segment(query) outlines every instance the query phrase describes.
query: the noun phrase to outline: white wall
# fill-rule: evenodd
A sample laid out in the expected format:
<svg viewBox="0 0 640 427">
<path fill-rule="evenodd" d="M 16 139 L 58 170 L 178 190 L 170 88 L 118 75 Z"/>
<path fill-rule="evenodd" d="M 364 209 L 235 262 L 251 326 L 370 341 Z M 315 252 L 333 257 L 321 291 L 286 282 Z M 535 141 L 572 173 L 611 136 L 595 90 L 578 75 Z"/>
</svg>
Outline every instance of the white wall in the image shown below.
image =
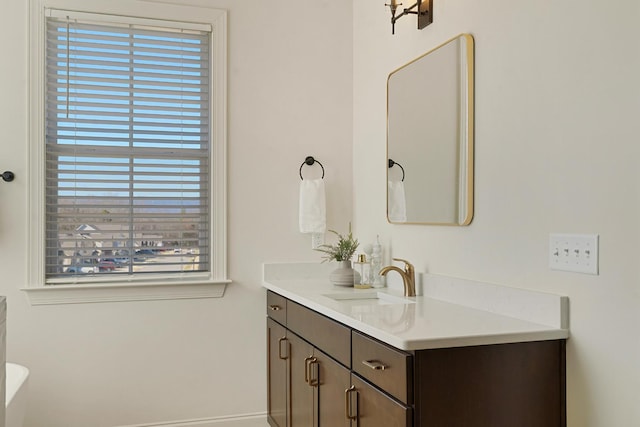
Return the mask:
<svg viewBox="0 0 640 427">
<path fill-rule="evenodd" d="M 19 288 L 25 285 L 27 157 L 27 1 L 3 0 L 0 18 L 0 49 L 5 59 L 0 70 L 0 171 L 14 170 L 18 179 L 10 184 L 0 183 L 0 293 L 8 296 L 8 358 L 31 367 L 30 404 L 26 427 L 66 427 L 111 426 L 253 413 L 265 411 L 263 291 L 260 287 L 260 264 L 264 261 L 319 259 L 296 229 L 298 167 L 306 155 L 314 155 L 326 166 L 329 197 L 329 226 L 344 230 L 351 215 L 351 136 L 353 103 L 355 231 L 362 242 L 371 241 L 378 232 L 393 255 L 411 259 L 420 270 L 570 295 L 572 334 L 568 348 L 568 403 L 570 427 L 639 426 L 640 352 L 640 278 L 636 265 L 640 210 L 639 167 L 640 58 L 636 32 L 640 4 L 634 0 L 581 0 L 517 2 L 510 0 L 435 0 L 435 23 L 418 32 L 411 17 L 404 17 L 391 37 L 387 9 L 367 0 L 354 0 L 355 15 L 344 3 L 325 0 L 297 3 L 223 0 L 195 0 L 229 10 L 230 65 L 229 70 L 229 225 L 231 285 L 223 299 L 31 307 Z M 461 32 L 471 32 L 476 38 L 476 216 L 470 227 L 392 226 L 385 222 L 385 85 L 388 72 Z M 549 271 L 546 262 L 549 232 L 585 232 L 601 234 L 601 275 L 591 276 Z"/>
<path fill-rule="evenodd" d="M 0 182 L 0 294 L 8 297 L 8 358 L 31 368 L 30 399 L 26 427 L 106 427 L 199 418 L 215 418 L 266 411 L 264 291 L 260 286 L 262 261 L 320 260 L 319 254 L 310 250 L 310 238 L 297 233 L 298 168 L 307 155 L 314 155 L 326 168 L 329 226 L 345 230 L 351 217 L 352 119 L 352 13 L 342 3 L 325 0 L 293 3 L 260 1 L 195 0 L 190 3 L 229 9 L 229 269 L 233 282 L 222 299 L 31 306 L 20 288 L 26 286 L 27 216 L 27 150 L 28 2 L 24 0 L 3 0 L 0 18 L 0 51 L 4 57 L 0 71 L 0 171 L 13 170 L 18 178 L 11 184 Z M 311 168 L 304 173 L 311 178 L 315 171 Z"/>
<path fill-rule="evenodd" d="M 568 343 L 568 418 L 570 427 L 640 426 L 640 287 L 637 244 L 640 237 L 640 140 L 640 52 L 637 33 L 640 5 L 636 0 L 599 1 L 595 0 L 534 1 L 492 0 L 435 0 L 434 24 L 418 32 L 414 17 L 403 17 L 392 37 L 387 9 L 368 0 L 354 0 L 354 160 L 355 232 L 362 241 L 372 240 L 378 232 L 393 255 L 414 261 L 418 270 L 568 295 L 571 303 L 571 338 Z M 476 175 L 476 215 L 470 227 L 388 225 L 385 220 L 385 85 L 388 72 L 461 32 L 473 33 L 476 43 Z M 548 235 L 552 232 L 600 234 L 600 276 L 550 271 L 547 265 Z"/>
</svg>

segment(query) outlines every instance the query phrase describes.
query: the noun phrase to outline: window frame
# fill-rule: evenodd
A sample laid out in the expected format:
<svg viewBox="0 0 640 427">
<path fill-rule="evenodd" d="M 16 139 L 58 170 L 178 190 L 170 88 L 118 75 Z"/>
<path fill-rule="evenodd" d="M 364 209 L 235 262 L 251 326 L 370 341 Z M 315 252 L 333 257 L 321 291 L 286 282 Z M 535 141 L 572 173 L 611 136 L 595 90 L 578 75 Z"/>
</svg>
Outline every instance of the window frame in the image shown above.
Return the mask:
<svg viewBox="0 0 640 427">
<path fill-rule="evenodd" d="M 231 282 L 227 274 L 227 168 L 227 14 L 226 10 L 151 0 L 113 0 L 101 3 L 83 0 L 30 0 L 29 57 L 30 86 L 29 101 L 29 185 L 28 210 L 29 214 L 27 268 L 27 286 L 21 290 L 26 290 L 32 305 L 114 301 L 223 297 L 227 282 Z M 146 19 L 206 24 L 211 26 L 211 122 L 210 203 L 212 207 L 210 214 L 210 250 L 212 254 L 209 272 L 184 274 L 178 273 L 161 274 L 129 275 L 122 277 L 98 277 L 88 282 L 84 277 L 82 284 L 75 283 L 72 277 L 66 284 L 47 284 L 45 277 L 45 226 L 46 212 L 45 189 L 45 80 L 46 76 L 45 61 L 45 25 L 46 9 L 56 9 Z"/>
</svg>

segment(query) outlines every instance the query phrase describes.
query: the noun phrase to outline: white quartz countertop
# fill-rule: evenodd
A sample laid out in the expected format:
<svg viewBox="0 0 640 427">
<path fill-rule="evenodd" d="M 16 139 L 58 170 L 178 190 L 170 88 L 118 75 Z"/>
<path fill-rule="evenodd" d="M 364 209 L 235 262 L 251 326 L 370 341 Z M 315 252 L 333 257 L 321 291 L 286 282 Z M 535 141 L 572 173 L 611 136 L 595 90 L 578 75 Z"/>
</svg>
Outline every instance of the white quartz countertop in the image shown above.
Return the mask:
<svg viewBox="0 0 640 427">
<path fill-rule="evenodd" d="M 421 277 L 424 295 L 405 299 L 399 291 L 387 288 L 366 290 L 334 286 L 329 282 L 325 267 L 308 264 L 264 264 L 263 287 L 395 347 L 404 350 L 413 350 L 562 339 L 569 338 L 568 321 L 568 301 L 567 297 L 428 274 Z M 342 297 L 371 296 L 375 291 L 383 294 L 381 299 L 335 300 Z"/>
</svg>

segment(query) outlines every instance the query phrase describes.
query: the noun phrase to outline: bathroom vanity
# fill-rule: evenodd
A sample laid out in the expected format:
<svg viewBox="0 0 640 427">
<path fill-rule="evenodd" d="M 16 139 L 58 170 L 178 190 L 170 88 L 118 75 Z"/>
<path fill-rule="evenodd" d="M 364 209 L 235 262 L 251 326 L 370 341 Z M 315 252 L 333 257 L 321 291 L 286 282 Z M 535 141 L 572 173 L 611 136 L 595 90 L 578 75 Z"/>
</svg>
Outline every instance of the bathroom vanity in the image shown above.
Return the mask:
<svg viewBox="0 0 640 427">
<path fill-rule="evenodd" d="M 406 298 L 392 290 L 361 290 L 333 287 L 315 264 L 265 264 L 263 285 L 267 288 L 268 418 L 271 427 L 347 427 L 561 427 L 566 426 L 565 403 L 565 341 L 568 337 L 567 298 L 563 297 L 431 275 L 424 279 L 424 296 Z"/>
</svg>

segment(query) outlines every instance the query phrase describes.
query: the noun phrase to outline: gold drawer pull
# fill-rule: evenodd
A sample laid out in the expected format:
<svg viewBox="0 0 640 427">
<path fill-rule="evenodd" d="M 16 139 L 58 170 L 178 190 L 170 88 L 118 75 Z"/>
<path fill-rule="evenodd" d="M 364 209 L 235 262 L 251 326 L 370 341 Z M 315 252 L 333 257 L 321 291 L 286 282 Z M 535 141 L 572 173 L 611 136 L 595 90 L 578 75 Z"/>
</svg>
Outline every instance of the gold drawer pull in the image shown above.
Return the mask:
<svg viewBox="0 0 640 427">
<path fill-rule="evenodd" d="M 358 416 L 357 397 L 357 390 L 353 384 L 351 387 L 345 390 L 345 414 L 347 419 L 352 420 L 357 420 Z M 356 398 L 355 411 L 353 409 L 353 403 L 352 394 L 355 393 Z"/>
<path fill-rule="evenodd" d="M 283 309 L 280 306 L 276 305 L 270 305 L 269 308 L 272 311 L 279 311 Z"/>
<path fill-rule="evenodd" d="M 365 360 L 361 363 L 368 367 L 374 370 L 384 370 L 388 368 L 389 367 L 380 362 L 375 360 Z"/>
</svg>

